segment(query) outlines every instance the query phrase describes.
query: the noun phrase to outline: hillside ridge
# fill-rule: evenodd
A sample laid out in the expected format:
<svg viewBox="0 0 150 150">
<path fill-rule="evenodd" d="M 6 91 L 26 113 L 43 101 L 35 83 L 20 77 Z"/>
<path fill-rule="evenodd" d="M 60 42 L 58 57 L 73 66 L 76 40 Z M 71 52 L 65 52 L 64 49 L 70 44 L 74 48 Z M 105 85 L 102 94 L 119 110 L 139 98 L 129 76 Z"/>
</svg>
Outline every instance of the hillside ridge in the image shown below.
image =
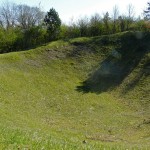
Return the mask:
<svg viewBox="0 0 150 150">
<path fill-rule="evenodd" d="M 124 33 L 98 37 L 86 37 L 52 42 L 37 48 L 26 51 L 8 53 L 6 54 L 0 54 L 0 126 L 0 149 L 76 149 L 93 149 L 97 150 L 102 149 L 106 149 L 111 150 L 116 149 L 120 150 L 131 149 L 145 149 L 149 147 L 150 127 L 150 102 L 149 98 L 150 84 L 149 67 L 150 57 L 150 33 L 125 32 Z"/>
</svg>

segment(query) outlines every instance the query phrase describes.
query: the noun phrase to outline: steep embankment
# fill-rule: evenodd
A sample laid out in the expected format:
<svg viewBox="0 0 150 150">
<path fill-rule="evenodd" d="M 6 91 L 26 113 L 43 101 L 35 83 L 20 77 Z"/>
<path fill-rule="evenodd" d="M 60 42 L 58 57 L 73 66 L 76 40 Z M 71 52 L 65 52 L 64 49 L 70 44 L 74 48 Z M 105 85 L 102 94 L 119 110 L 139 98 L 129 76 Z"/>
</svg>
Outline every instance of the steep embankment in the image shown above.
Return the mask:
<svg viewBox="0 0 150 150">
<path fill-rule="evenodd" d="M 149 43 L 150 34 L 126 32 L 127 33 L 91 38 L 81 38 L 64 41 L 53 42 L 48 45 L 27 51 L 4 54 L 0 54 L 0 149 L 90 149 L 124 149 L 149 147 L 150 133 L 150 126 L 149 109 L 150 103 L 149 99 L 150 83 L 149 71 L 150 63 Z"/>
</svg>

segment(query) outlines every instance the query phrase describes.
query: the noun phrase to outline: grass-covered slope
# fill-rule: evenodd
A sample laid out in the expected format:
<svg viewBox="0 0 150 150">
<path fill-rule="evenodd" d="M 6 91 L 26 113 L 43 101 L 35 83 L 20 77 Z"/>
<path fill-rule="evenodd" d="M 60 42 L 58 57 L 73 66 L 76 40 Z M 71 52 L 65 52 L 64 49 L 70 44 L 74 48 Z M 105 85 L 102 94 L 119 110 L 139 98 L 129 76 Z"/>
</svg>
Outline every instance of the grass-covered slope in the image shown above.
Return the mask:
<svg viewBox="0 0 150 150">
<path fill-rule="evenodd" d="M 70 149 L 98 149 L 139 149 L 145 149 L 149 147 L 150 133 L 150 113 L 149 109 L 150 103 L 149 99 L 150 83 L 149 71 L 150 53 L 149 54 L 150 37 L 148 34 L 134 33 L 124 33 L 115 35 L 92 38 L 80 38 L 67 41 L 57 41 L 41 47 L 27 51 L 4 54 L 0 54 L 0 149 Z"/>
</svg>

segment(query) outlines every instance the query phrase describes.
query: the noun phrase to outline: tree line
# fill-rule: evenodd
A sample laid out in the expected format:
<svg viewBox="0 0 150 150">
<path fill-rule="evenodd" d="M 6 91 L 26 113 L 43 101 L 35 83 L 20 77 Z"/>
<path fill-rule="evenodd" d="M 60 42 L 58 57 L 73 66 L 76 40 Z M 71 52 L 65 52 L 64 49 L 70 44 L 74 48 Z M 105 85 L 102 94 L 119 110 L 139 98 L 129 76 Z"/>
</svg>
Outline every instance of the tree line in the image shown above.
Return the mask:
<svg viewBox="0 0 150 150">
<path fill-rule="evenodd" d="M 111 34 L 127 31 L 149 31 L 150 9 L 150 3 L 148 3 L 148 8 L 144 11 L 145 17 L 141 19 L 142 18 L 135 18 L 134 14 L 135 14 L 133 5 L 129 4 L 127 8 L 127 12 L 126 15 L 120 15 L 118 7 L 114 6 L 112 15 L 110 16 L 109 11 L 101 15 L 96 13 L 89 18 L 85 17 L 80 18 L 76 21 L 71 20 L 69 24 L 62 23 L 58 13 L 53 7 L 47 13 L 42 11 L 40 7 L 33 7 L 26 5 L 18 5 L 14 3 L 9 3 L 7 2 L 0 6 L 0 53 L 4 53 L 14 51 L 24 50 L 38 46 L 54 40 L 90 36 L 98 36 L 102 35 Z"/>
</svg>

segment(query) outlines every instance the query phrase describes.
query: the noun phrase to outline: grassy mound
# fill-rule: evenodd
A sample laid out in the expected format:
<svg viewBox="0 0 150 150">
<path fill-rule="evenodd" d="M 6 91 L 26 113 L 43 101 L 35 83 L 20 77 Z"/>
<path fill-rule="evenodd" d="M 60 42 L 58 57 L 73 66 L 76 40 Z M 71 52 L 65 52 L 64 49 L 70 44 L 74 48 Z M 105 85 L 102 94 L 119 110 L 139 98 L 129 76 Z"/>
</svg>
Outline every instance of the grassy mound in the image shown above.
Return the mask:
<svg viewBox="0 0 150 150">
<path fill-rule="evenodd" d="M 80 38 L 67 41 L 61 41 L 53 42 L 47 45 L 34 49 L 28 51 L 5 54 L 0 54 L 0 133 L 0 149 L 99 149 L 145 149 L 149 147 L 150 133 L 150 120 L 149 116 L 150 112 L 150 103 L 149 98 L 150 84 L 149 69 L 150 63 L 149 43 L 150 34 L 127 32 L 125 33 L 108 36 L 89 38 Z"/>
</svg>

